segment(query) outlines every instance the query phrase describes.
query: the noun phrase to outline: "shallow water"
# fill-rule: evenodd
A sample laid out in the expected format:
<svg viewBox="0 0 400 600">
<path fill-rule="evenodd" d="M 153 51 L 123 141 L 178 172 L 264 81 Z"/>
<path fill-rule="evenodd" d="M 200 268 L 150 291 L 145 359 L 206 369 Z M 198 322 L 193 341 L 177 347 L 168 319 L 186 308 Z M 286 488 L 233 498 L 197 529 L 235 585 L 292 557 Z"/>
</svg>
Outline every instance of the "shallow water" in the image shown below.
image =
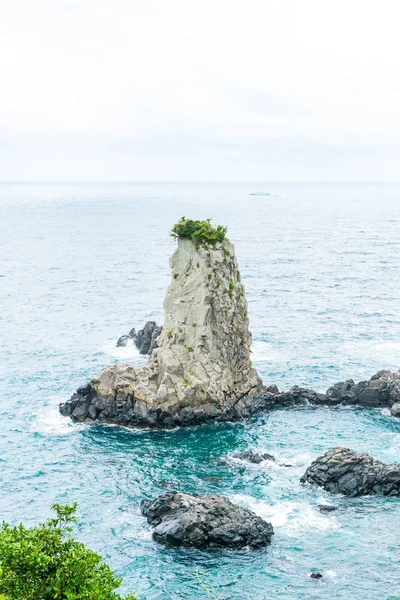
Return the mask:
<svg viewBox="0 0 400 600">
<path fill-rule="evenodd" d="M 132 431 L 114 427 L 75 425 L 58 415 L 57 405 L 103 366 L 119 360 L 142 364 L 133 348 L 114 348 L 117 337 L 149 319 L 162 320 L 162 301 L 170 276 L 167 258 L 175 246 L 167 231 L 180 216 L 209 217 L 229 226 L 229 236 L 235 244 L 248 297 L 255 364 L 265 382 L 276 383 L 284 390 L 297 383 L 322 391 L 341 378 L 365 379 L 381 368 L 400 368 L 400 240 L 399 185 L 265 185 L 270 197 L 248 196 L 255 186 L 241 184 L 199 185 L 0 185 L 0 418 L 1 516 L 8 521 L 34 523 L 48 516 L 51 503 L 79 501 L 79 537 L 103 555 L 124 579 L 123 590 L 137 590 L 142 599 L 199 599 L 207 596 L 195 574 L 197 568 L 217 597 L 254 600 L 284 599 L 333 599 L 378 600 L 399 596 L 400 504 L 396 499 L 334 497 L 298 482 L 310 460 L 336 444 L 368 452 L 386 462 L 400 461 L 400 423 L 383 411 L 310 409 L 281 410 L 241 423 L 212 425 L 168 432 Z M 170 550 L 156 545 L 138 509 L 141 498 L 153 496 L 171 487 L 198 493 L 223 493 L 273 522 L 275 533 L 273 544 L 263 551 L 224 551 Z M 292 468 L 273 464 L 249 465 L 231 457 L 235 451 L 248 448 L 269 452 Z M 327 515 L 318 512 L 318 503 L 335 503 L 340 509 Z M 325 576 L 313 581 L 307 575 L 314 568 Z"/>
</svg>

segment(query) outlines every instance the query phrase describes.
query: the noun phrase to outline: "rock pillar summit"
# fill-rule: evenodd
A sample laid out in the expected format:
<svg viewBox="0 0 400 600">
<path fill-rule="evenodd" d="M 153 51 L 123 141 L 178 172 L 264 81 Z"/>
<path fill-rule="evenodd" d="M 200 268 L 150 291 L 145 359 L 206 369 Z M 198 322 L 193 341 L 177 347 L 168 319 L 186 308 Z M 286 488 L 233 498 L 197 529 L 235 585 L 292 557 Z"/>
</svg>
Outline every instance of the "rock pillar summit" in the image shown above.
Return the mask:
<svg viewBox="0 0 400 600">
<path fill-rule="evenodd" d="M 78 389 L 69 401 L 60 405 L 60 412 L 76 421 L 99 421 L 131 426 L 169 427 L 194 424 L 214 419 L 221 420 L 231 419 L 249 413 L 249 405 L 262 389 L 261 381 L 251 363 L 250 352 L 251 339 L 245 294 L 233 246 L 226 236 L 226 228 L 219 226 L 214 228 L 209 221 L 194 221 L 183 218 L 173 227 L 172 234 L 178 241 L 178 246 L 170 260 L 172 278 L 164 302 L 165 320 L 157 345 L 145 367 L 136 370 L 129 364 L 118 364 L 105 368 L 88 384 Z"/>
</svg>

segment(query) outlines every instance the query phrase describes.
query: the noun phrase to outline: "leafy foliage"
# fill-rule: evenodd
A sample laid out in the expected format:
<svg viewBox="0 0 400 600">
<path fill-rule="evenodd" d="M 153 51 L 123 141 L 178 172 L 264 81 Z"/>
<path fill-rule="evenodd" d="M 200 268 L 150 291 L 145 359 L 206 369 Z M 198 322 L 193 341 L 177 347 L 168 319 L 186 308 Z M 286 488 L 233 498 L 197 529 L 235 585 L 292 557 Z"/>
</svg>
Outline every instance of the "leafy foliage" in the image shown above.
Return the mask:
<svg viewBox="0 0 400 600">
<path fill-rule="evenodd" d="M 171 233 L 172 236 L 177 239 L 190 239 L 197 247 L 210 245 L 214 246 L 218 242 L 222 242 L 226 237 L 227 228 L 220 225 L 214 227 L 211 223 L 211 219 L 201 220 L 194 220 L 183 217 L 173 226 Z"/>
<path fill-rule="evenodd" d="M 4 522 L 0 529 L 0 597 L 9 600 L 122 600 L 122 596 L 114 591 L 121 584 L 121 580 L 114 575 L 110 567 L 102 561 L 102 557 L 71 537 L 72 524 L 76 522 L 75 512 L 77 507 L 76 503 L 71 506 L 56 504 L 52 507 L 56 514 L 55 518 L 33 528 L 26 528 L 22 524 L 12 527 Z M 135 600 L 135 595 L 129 594 L 124 600 Z"/>
</svg>

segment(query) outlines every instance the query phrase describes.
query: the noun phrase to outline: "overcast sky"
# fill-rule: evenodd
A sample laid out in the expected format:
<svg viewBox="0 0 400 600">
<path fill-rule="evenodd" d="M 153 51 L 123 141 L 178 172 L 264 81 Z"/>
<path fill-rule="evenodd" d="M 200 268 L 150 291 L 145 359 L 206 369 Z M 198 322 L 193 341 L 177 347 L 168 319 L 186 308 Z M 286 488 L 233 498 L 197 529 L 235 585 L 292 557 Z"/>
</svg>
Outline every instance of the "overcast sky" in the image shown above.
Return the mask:
<svg viewBox="0 0 400 600">
<path fill-rule="evenodd" d="M 221 181 L 225 180 L 298 181 L 395 181 L 400 179 L 400 0 L 0 0 L 0 180 L 12 180 Z"/>
</svg>

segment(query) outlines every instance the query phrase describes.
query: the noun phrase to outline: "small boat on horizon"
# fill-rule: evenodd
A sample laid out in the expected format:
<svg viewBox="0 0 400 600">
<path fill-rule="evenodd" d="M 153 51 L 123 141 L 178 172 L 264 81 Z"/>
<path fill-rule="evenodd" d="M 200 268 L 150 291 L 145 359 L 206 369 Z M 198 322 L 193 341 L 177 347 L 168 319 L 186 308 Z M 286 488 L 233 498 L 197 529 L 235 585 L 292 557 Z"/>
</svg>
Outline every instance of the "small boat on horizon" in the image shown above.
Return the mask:
<svg viewBox="0 0 400 600">
<path fill-rule="evenodd" d="M 255 192 L 250 192 L 249 196 L 270 196 L 270 193 L 263 191 L 253 191 Z"/>
</svg>

